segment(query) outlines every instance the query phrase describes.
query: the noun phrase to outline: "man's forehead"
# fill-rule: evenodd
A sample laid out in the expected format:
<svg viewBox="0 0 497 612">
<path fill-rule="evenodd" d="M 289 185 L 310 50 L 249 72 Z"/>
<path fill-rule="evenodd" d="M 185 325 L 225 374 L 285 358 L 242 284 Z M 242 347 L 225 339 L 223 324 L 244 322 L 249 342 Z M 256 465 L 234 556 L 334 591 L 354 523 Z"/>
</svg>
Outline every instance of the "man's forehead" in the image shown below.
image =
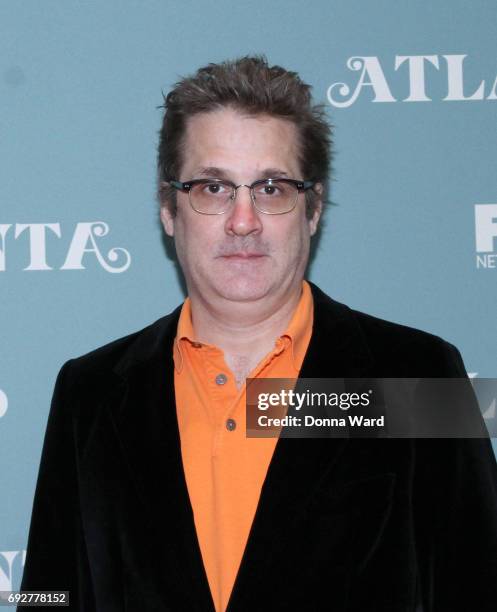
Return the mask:
<svg viewBox="0 0 497 612">
<path fill-rule="evenodd" d="M 296 126 L 288 120 L 266 115 L 249 115 L 230 108 L 225 108 L 205 113 L 199 113 L 188 119 L 183 143 L 184 165 L 198 176 L 207 176 L 219 178 L 231 178 L 233 171 L 245 169 L 245 163 L 261 178 L 268 178 L 294 175 L 300 168 L 298 136 Z"/>
<path fill-rule="evenodd" d="M 210 110 L 197 112 L 187 118 L 187 125 L 198 122 L 202 122 L 206 120 L 214 122 L 228 122 L 232 121 L 237 123 L 250 122 L 256 122 L 262 125 L 275 122 L 291 126 L 295 125 L 293 121 L 283 117 L 263 112 L 251 112 L 248 110 L 239 109 L 232 106 L 223 106 Z"/>
<path fill-rule="evenodd" d="M 213 166 L 199 166 L 194 169 L 195 175 L 202 177 L 207 177 L 223 179 L 230 179 L 231 173 L 230 169 Z M 268 167 L 266 168 L 261 168 L 258 172 L 261 179 L 270 178 L 288 177 L 289 173 L 282 168 L 272 167 Z"/>
</svg>

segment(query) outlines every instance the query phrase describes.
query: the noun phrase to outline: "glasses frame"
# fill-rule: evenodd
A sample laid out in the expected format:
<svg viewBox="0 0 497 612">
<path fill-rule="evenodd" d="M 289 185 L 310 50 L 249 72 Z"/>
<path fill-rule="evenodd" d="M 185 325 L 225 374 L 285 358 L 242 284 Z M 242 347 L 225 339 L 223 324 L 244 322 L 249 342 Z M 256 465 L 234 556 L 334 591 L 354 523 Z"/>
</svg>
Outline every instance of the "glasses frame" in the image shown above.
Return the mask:
<svg viewBox="0 0 497 612">
<path fill-rule="evenodd" d="M 192 203 L 191 192 L 193 186 L 199 184 L 208 184 L 217 183 L 231 186 L 232 192 L 230 197 L 231 203 L 235 202 L 237 191 L 240 187 L 245 187 L 249 188 L 252 203 L 255 209 L 263 214 L 270 215 L 277 215 L 286 214 L 295 209 L 298 199 L 298 194 L 302 193 L 311 188 L 317 183 L 313 180 L 301 180 L 286 178 L 275 178 L 261 179 L 254 181 L 251 185 L 243 184 L 236 185 L 234 182 L 228 180 L 215 178 L 210 179 L 206 178 L 204 179 L 195 179 L 183 182 L 171 179 L 167 181 L 172 187 L 180 191 L 187 192 L 189 197 L 189 202 L 192 209 L 199 214 L 211 216 L 225 214 L 230 208 L 229 203 L 226 209 L 221 212 L 213 213 L 209 213 L 196 209 Z M 258 185 L 265 184 L 273 185 L 273 182 L 283 182 L 295 186 L 297 190 L 295 200 L 291 208 L 282 212 L 268 212 L 260 209 L 257 205 L 254 190 Z"/>
</svg>

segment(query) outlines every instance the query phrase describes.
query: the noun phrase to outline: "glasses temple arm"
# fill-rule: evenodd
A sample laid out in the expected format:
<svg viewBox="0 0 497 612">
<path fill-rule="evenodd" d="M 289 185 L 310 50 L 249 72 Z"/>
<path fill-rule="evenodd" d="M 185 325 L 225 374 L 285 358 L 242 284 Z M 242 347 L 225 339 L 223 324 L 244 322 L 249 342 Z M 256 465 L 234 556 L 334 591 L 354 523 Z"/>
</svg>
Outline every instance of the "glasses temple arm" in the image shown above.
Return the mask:
<svg viewBox="0 0 497 612">
<path fill-rule="evenodd" d="M 303 184 L 303 190 L 306 190 L 312 187 L 316 184 L 316 181 L 312 180 L 306 180 L 308 181 L 303 181 L 302 186 Z"/>
</svg>

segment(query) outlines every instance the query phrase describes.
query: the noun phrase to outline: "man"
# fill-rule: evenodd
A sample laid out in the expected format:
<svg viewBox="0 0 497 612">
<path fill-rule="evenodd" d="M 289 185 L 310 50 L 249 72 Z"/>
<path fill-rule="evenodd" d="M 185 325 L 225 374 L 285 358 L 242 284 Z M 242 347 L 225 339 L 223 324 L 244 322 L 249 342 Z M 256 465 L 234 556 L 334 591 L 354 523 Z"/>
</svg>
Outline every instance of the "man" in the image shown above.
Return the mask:
<svg viewBox="0 0 497 612">
<path fill-rule="evenodd" d="M 247 438 L 245 434 L 245 378 L 418 377 L 465 377 L 464 365 L 456 348 L 434 336 L 355 312 L 304 281 L 311 239 L 318 227 L 328 175 L 330 132 L 322 112 L 311 104 L 309 89 L 296 74 L 268 64 L 262 58 L 250 57 L 207 67 L 179 82 L 167 97 L 159 147 L 159 187 L 162 224 L 174 243 L 189 295 L 183 306 L 149 327 L 66 364 L 59 375 L 48 425 L 34 507 L 22 589 L 69 589 L 72 609 L 105 611 L 218 610 L 243 611 L 266 610 L 441 611 L 494 610 L 497 603 L 497 468 L 488 439 L 404 440 Z"/>
</svg>

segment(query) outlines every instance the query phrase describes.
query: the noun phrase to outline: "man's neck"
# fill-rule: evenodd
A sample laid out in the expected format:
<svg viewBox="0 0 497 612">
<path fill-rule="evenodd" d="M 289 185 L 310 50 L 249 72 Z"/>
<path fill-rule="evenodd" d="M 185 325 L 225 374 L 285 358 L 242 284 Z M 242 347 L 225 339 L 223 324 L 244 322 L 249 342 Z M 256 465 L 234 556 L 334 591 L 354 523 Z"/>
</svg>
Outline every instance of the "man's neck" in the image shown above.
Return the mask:
<svg viewBox="0 0 497 612">
<path fill-rule="evenodd" d="M 232 371 L 239 387 L 243 384 L 247 376 L 266 354 L 274 348 L 275 341 L 285 332 L 298 304 L 301 294 L 301 285 L 288 296 L 283 296 L 278 300 L 271 301 L 266 298 L 255 302 L 225 303 L 212 304 L 194 296 L 190 296 L 193 327 L 196 341 L 216 346 L 223 351 L 227 365 Z"/>
</svg>

